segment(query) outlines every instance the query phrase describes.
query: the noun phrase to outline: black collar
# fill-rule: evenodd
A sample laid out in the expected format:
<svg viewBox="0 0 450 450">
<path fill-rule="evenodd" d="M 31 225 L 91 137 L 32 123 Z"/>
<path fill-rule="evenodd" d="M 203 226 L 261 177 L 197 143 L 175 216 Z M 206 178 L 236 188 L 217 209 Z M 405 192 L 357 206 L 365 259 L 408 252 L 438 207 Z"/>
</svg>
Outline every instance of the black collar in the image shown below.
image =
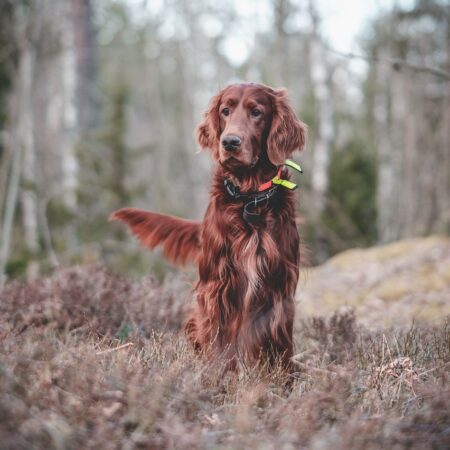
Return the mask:
<svg viewBox="0 0 450 450">
<path fill-rule="evenodd" d="M 235 200 L 245 202 L 243 212 L 243 217 L 248 223 L 257 224 L 260 218 L 260 213 L 256 210 L 261 203 L 266 202 L 266 206 L 272 197 L 277 193 L 280 187 L 281 187 L 291 190 L 297 189 L 297 185 L 288 179 L 281 178 L 282 174 L 282 167 L 280 166 L 275 177 L 258 187 L 260 188 L 256 191 L 241 192 L 239 186 L 237 186 L 228 178 L 224 178 L 224 185 L 229 196 Z M 300 165 L 288 159 L 281 166 L 287 166 L 301 173 L 302 173 L 302 169 Z"/>
<path fill-rule="evenodd" d="M 267 205 L 270 199 L 279 191 L 279 185 L 274 184 L 268 188 L 261 191 L 255 191 L 241 192 L 239 186 L 236 186 L 229 178 L 225 178 L 224 185 L 229 196 L 235 200 L 245 202 L 243 210 L 243 217 L 248 223 L 255 224 L 259 223 L 260 217 L 260 213 L 256 211 L 260 204 L 266 202 Z"/>
</svg>

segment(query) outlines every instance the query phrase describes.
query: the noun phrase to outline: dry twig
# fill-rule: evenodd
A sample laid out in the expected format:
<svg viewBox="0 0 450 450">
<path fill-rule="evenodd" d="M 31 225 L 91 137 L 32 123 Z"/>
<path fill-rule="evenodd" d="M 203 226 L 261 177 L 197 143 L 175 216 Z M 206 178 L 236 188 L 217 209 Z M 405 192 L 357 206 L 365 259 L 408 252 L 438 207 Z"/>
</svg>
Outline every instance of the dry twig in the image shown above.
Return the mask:
<svg viewBox="0 0 450 450">
<path fill-rule="evenodd" d="M 124 344 L 114 348 L 101 351 L 96 353 L 97 356 L 100 355 L 109 353 L 126 348 L 127 348 L 134 345 L 134 344 L 130 342 L 125 344 Z"/>
</svg>

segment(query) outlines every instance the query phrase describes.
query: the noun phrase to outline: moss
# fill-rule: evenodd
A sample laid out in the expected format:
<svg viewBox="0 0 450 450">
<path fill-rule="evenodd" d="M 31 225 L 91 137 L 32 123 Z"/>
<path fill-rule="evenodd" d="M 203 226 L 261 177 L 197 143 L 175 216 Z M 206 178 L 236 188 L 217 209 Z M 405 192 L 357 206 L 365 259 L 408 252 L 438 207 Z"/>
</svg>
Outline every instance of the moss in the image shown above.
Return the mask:
<svg viewBox="0 0 450 450">
<path fill-rule="evenodd" d="M 325 265 L 309 270 L 307 277 L 302 277 L 298 291 L 300 315 L 325 314 L 344 306 L 351 306 L 355 308 L 360 322 L 366 324 L 384 324 L 405 323 L 413 318 L 420 320 L 436 319 L 450 313 L 448 298 L 450 294 L 450 239 L 437 236 L 426 238 L 409 240 L 367 249 L 348 250 L 331 258 Z"/>
</svg>

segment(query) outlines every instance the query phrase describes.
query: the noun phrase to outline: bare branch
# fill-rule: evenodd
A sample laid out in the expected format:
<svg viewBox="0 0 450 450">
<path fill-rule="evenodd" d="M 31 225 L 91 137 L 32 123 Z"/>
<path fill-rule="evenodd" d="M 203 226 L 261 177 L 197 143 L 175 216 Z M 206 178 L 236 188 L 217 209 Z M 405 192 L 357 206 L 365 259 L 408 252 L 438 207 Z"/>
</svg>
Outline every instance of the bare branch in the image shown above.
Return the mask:
<svg viewBox="0 0 450 450">
<path fill-rule="evenodd" d="M 347 53 L 336 50 L 326 45 L 326 50 L 339 56 L 344 58 L 351 59 L 362 59 L 368 61 L 378 62 L 392 65 L 394 69 L 398 70 L 404 67 L 408 69 L 413 70 L 420 72 L 426 72 L 438 77 L 443 78 L 450 81 L 450 72 L 445 71 L 439 68 L 413 63 L 397 58 L 375 57 L 371 57 L 364 55 L 356 54 L 351 52 Z"/>
<path fill-rule="evenodd" d="M 113 352 L 119 350 L 124 349 L 130 347 L 134 345 L 134 344 L 130 342 L 125 344 L 124 344 L 117 347 L 100 351 L 96 353 L 97 356 Z"/>
</svg>

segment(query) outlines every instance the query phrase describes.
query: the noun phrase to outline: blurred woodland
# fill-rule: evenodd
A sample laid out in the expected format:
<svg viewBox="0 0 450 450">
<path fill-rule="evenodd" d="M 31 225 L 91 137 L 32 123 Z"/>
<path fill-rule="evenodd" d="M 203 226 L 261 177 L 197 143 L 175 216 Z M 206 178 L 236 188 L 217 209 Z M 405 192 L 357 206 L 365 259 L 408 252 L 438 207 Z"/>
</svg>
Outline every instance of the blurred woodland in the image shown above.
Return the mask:
<svg viewBox="0 0 450 450">
<path fill-rule="evenodd" d="M 360 54 L 342 54 L 324 37 L 321 13 L 312 0 L 266 0 L 267 15 L 255 6 L 255 21 L 247 23 L 234 2 L 171 0 L 157 2 L 114 0 L 0 0 L 0 277 L 33 276 L 61 265 L 102 261 L 124 273 L 153 272 L 162 279 L 170 270 L 158 255 L 140 251 L 136 242 L 117 225 L 106 222 L 110 211 L 128 205 L 193 218 L 202 217 L 208 195 L 210 163 L 207 153 L 198 155 L 193 131 L 212 95 L 222 86 L 237 80 L 250 80 L 288 89 L 293 106 L 310 130 L 306 152 L 296 157 L 304 167 L 299 197 L 299 208 L 304 218 L 301 235 L 313 254 L 313 263 L 320 263 L 339 251 L 435 233 L 450 234 L 450 7 L 445 0 L 418 0 L 407 8 L 397 6 L 379 11 L 360 35 Z M 239 45 L 251 47 L 243 62 L 233 52 Z M 355 73 L 348 64 L 355 59 L 364 62 L 365 69 Z M 245 42 L 229 44 L 244 28 L 249 30 Z"/>
</svg>

